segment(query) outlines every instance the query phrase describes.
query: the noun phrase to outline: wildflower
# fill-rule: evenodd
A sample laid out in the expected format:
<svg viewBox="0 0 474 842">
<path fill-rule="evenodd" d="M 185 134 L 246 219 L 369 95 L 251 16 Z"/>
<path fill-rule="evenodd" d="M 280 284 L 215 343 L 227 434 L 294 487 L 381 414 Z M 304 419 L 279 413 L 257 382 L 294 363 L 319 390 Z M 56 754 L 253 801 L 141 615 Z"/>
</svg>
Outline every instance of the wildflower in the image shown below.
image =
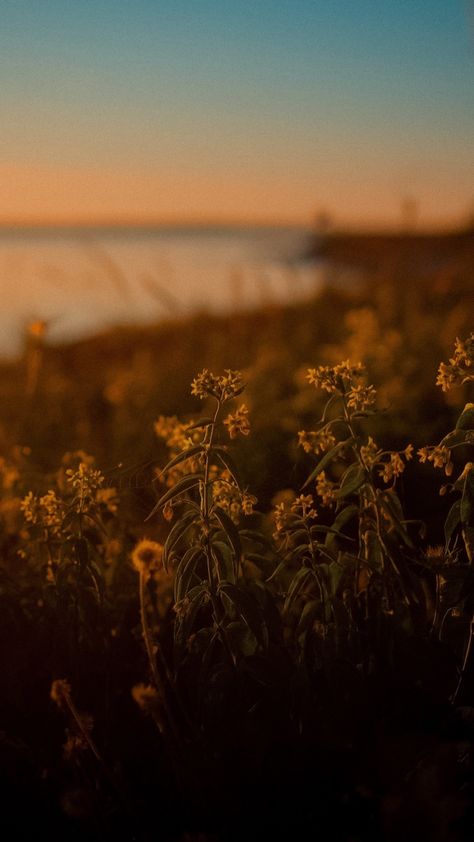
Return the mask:
<svg viewBox="0 0 474 842">
<path fill-rule="evenodd" d="M 425 558 L 429 561 L 434 563 L 436 562 L 440 564 L 446 560 L 445 555 L 445 547 L 442 545 L 438 545 L 434 546 L 428 545 L 425 551 Z"/>
<path fill-rule="evenodd" d="M 190 448 L 199 440 L 200 436 L 199 430 L 189 431 L 188 427 L 193 425 L 193 420 L 184 425 L 176 416 L 165 416 L 161 415 L 155 423 L 154 428 L 156 435 L 160 438 L 164 439 L 167 446 L 172 451 L 177 453 Z M 196 441 L 193 439 L 196 435 Z"/>
<path fill-rule="evenodd" d="M 244 387 L 243 380 L 241 372 L 228 369 L 225 370 L 225 375 L 221 376 L 218 380 L 222 401 L 228 400 L 240 394 Z"/>
<path fill-rule="evenodd" d="M 81 461 L 78 466 L 77 470 L 70 468 L 66 470 L 66 483 L 72 486 L 75 492 L 75 499 L 77 511 L 82 512 L 87 511 L 96 497 L 96 493 L 104 481 L 104 477 L 99 470 L 95 469 L 85 462 Z"/>
<path fill-rule="evenodd" d="M 63 706 L 61 705 L 70 698 L 71 694 L 71 687 L 69 682 L 65 679 L 57 679 L 52 682 L 50 694 L 51 699 L 59 706 Z"/>
<path fill-rule="evenodd" d="M 186 596 L 179 600 L 173 605 L 173 610 L 177 617 L 184 617 L 188 610 L 190 604 L 190 600 L 188 596 Z"/>
<path fill-rule="evenodd" d="M 159 704 L 159 696 L 156 689 L 153 686 L 140 683 L 132 687 L 131 693 L 134 700 L 141 709 L 142 710 L 147 713 L 153 712 Z"/>
<path fill-rule="evenodd" d="M 295 499 L 291 506 L 291 512 L 295 514 L 300 514 L 304 518 L 308 518 L 313 519 L 317 517 L 317 511 L 313 508 L 314 504 L 314 500 L 311 494 L 305 495 L 301 495 Z"/>
<path fill-rule="evenodd" d="M 336 483 L 328 479 L 324 471 L 321 471 L 316 478 L 316 492 L 322 500 L 323 505 L 330 506 L 335 500 L 335 491 L 337 487 Z"/>
<path fill-rule="evenodd" d="M 405 465 L 399 453 L 397 452 L 391 452 L 389 461 L 384 464 L 380 470 L 379 473 L 385 483 L 389 483 L 401 475 L 405 469 Z"/>
<path fill-rule="evenodd" d="M 316 368 L 308 369 L 306 377 L 309 383 L 329 393 L 343 392 L 347 386 L 351 384 L 354 377 L 359 377 L 363 375 L 364 370 L 361 364 L 351 365 L 348 359 L 347 360 L 333 367 L 329 366 L 320 366 Z"/>
<path fill-rule="evenodd" d="M 348 393 L 348 407 L 352 408 L 357 412 L 362 412 L 370 408 L 375 404 L 376 396 L 376 391 L 373 385 L 365 386 L 359 384 L 352 387 Z"/>
<path fill-rule="evenodd" d="M 158 566 L 161 561 L 163 553 L 163 547 L 160 543 L 146 539 L 142 539 L 137 544 L 132 552 L 131 556 L 132 564 L 139 573 L 148 574 L 153 569 Z"/>
<path fill-rule="evenodd" d="M 314 452 L 316 454 L 327 451 L 336 444 L 336 440 L 333 434 L 328 429 L 323 429 L 319 431 L 300 431 L 298 434 L 298 443 L 306 453 Z"/>
<path fill-rule="evenodd" d="M 444 445 L 438 445 L 431 447 L 423 447 L 418 450 L 419 461 L 423 463 L 427 461 L 431 462 L 435 468 L 445 468 L 445 472 L 447 476 L 451 475 L 453 470 L 453 466 L 450 449 Z"/>
<path fill-rule="evenodd" d="M 368 469 L 372 468 L 377 461 L 380 456 L 382 452 L 374 440 L 370 435 L 366 445 L 361 446 L 360 451 L 362 460 Z"/>
<path fill-rule="evenodd" d="M 218 378 L 207 369 L 203 369 L 193 380 L 191 386 L 191 394 L 203 399 L 210 395 L 217 398 L 218 396 Z"/>
<path fill-rule="evenodd" d="M 230 473 L 227 469 L 222 470 L 215 466 L 211 466 L 209 474 L 212 481 L 212 491 L 213 501 L 228 514 L 235 523 L 239 522 L 241 507 L 241 494 Z"/>
<path fill-rule="evenodd" d="M 474 366 L 474 332 L 464 341 L 456 337 L 454 355 L 450 358 L 448 363 L 441 362 L 438 370 L 438 374 L 436 384 L 440 386 L 444 392 L 449 391 L 452 386 L 459 386 L 470 380 L 474 380 L 474 371 L 472 370 Z"/>
<path fill-rule="evenodd" d="M 254 508 L 258 501 L 256 497 L 252 495 L 247 492 L 243 492 L 241 500 L 241 505 L 242 511 L 244 515 L 248 516 L 253 514 Z"/>
<path fill-rule="evenodd" d="M 33 525 L 37 523 L 38 519 L 38 513 L 39 506 L 37 497 L 36 497 L 31 490 L 22 500 L 20 504 L 20 509 L 23 513 L 26 522 Z"/>
<path fill-rule="evenodd" d="M 413 457 L 414 447 L 411 443 L 407 445 L 407 446 L 403 452 L 406 461 L 410 461 Z"/>
<path fill-rule="evenodd" d="M 215 375 L 207 369 L 205 369 L 195 377 L 191 385 L 191 393 L 196 396 L 202 399 L 211 396 L 223 402 L 237 396 L 243 389 L 243 383 L 242 374 L 238 371 L 234 371 L 230 369 L 226 369 L 224 375 L 218 376 Z"/>
<path fill-rule="evenodd" d="M 287 520 L 288 516 L 288 512 L 286 510 L 285 503 L 281 502 L 276 504 L 273 513 L 273 517 L 276 531 L 276 535 L 282 532 L 286 527 Z"/>
<path fill-rule="evenodd" d="M 46 495 L 42 496 L 39 500 L 39 505 L 41 509 L 42 519 L 43 525 L 50 530 L 51 534 L 55 535 L 59 535 L 61 529 L 63 517 L 63 504 L 56 494 L 53 490 L 49 490 Z"/>
<path fill-rule="evenodd" d="M 20 503 L 20 509 L 23 513 L 26 522 L 33 526 L 38 524 L 46 528 L 51 536 L 57 536 L 60 532 L 62 524 L 64 509 L 63 504 L 54 491 L 50 490 L 46 494 L 39 498 L 30 491 L 23 499 Z"/>
<path fill-rule="evenodd" d="M 250 424 L 248 418 L 248 409 L 244 403 L 236 411 L 235 413 L 230 413 L 223 423 L 227 428 L 231 439 L 236 438 L 239 433 L 246 436 L 250 433 Z"/>
</svg>

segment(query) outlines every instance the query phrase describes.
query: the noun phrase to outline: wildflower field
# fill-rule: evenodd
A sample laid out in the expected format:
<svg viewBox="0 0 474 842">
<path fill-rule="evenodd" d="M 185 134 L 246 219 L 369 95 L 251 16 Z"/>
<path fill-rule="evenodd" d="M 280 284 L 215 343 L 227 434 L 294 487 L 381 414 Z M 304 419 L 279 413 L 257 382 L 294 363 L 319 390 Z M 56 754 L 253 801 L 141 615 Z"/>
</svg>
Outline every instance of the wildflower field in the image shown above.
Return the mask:
<svg viewBox="0 0 474 842">
<path fill-rule="evenodd" d="M 0 410 L 1 633 L 0 720 L 1 825 L 6 839 L 135 840 L 398 840 L 471 840 L 474 833 L 474 339 L 468 280 L 454 276 L 429 285 L 380 279 L 355 291 L 326 290 L 307 303 L 224 317 L 201 316 L 142 330 L 123 330 L 61 348 L 48 345 L 47 325 L 31 324 L 21 360 L 0 365 L 3 401 Z"/>
</svg>

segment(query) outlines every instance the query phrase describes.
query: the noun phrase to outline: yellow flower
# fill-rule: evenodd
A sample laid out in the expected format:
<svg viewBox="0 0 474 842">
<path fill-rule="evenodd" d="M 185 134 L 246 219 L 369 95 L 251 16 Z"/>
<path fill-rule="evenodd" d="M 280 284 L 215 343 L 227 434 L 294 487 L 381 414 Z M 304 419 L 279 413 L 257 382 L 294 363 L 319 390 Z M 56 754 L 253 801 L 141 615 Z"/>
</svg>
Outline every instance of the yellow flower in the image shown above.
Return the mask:
<svg viewBox="0 0 474 842">
<path fill-rule="evenodd" d="M 227 428 L 231 439 L 236 438 L 239 433 L 245 436 L 249 435 L 250 431 L 250 425 L 248 417 L 248 409 L 244 403 L 234 413 L 230 413 L 223 423 Z"/>
<path fill-rule="evenodd" d="M 20 504 L 20 509 L 22 512 L 27 523 L 35 524 L 38 522 L 39 506 L 38 498 L 34 495 L 32 491 L 31 490 L 22 500 Z"/>
<path fill-rule="evenodd" d="M 328 429 L 323 429 L 319 431 L 300 431 L 298 434 L 298 444 L 303 447 L 304 451 L 307 453 L 313 452 L 317 454 L 328 450 L 335 445 L 336 440 L 333 434 Z"/>
<path fill-rule="evenodd" d="M 358 384 L 351 388 L 348 394 L 348 406 L 358 412 L 364 411 L 370 408 L 375 404 L 376 396 L 376 391 L 373 385 L 365 386 Z"/>
<path fill-rule="evenodd" d="M 258 502 L 257 498 L 247 492 L 242 492 L 241 505 L 242 511 L 244 515 L 248 516 L 253 514 L 253 508 Z"/>
<path fill-rule="evenodd" d="M 330 506 L 335 500 L 336 483 L 328 479 L 324 471 L 321 471 L 316 478 L 316 493 L 321 497 L 323 505 Z"/>
<path fill-rule="evenodd" d="M 411 443 L 409 444 L 408 444 L 404 451 L 404 456 L 407 461 L 411 460 L 413 457 L 414 447 Z"/>
<path fill-rule="evenodd" d="M 399 453 L 394 451 L 390 455 L 390 460 L 380 469 L 379 474 L 385 483 L 389 483 L 404 472 L 405 465 Z"/>
<path fill-rule="evenodd" d="M 132 564 L 139 573 L 148 573 L 153 569 L 157 567 L 161 561 L 163 553 L 163 547 L 161 543 L 146 539 L 142 539 L 137 544 L 132 552 L 131 556 Z"/>
<path fill-rule="evenodd" d="M 71 695 L 71 687 L 69 683 L 66 679 L 58 679 L 53 681 L 51 686 L 50 695 L 51 699 L 60 707 L 64 701 L 69 699 Z"/>
<path fill-rule="evenodd" d="M 370 435 L 368 438 L 367 444 L 360 447 L 361 457 L 366 467 L 370 469 L 377 461 L 382 452 L 374 440 Z"/>
<path fill-rule="evenodd" d="M 427 461 L 431 462 L 435 468 L 445 468 L 445 472 L 447 476 L 451 476 L 453 469 L 453 464 L 451 458 L 451 452 L 449 448 L 444 445 L 438 445 L 431 447 L 423 447 L 418 450 L 419 461 L 423 463 Z"/>
<path fill-rule="evenodd" d="M 317 511 L 313 508 L 314 504 L 314 500 L 311 494 L 305 495 L 302 494 L 298 497 L 297 497 L 291 505 L 291 512 L 295 514 L 300 514 L 303 518 L 307 517 L 313 519 L 317 517 Z"/>
<path fill-rule="evenodd" d="M 244 386 L 241 372 L 226 369 L 224 375 L 218 376 L 215 375 L 206 368 L 193 379 L 191 386 L 191 393 L 196 396 L 202 399 L 211 396 L 216 398 L 221 401 L 225 401 L 237 396 L 242 391 Z"/>
<path fill-rule="evenodd" d="M 466 382 L 474 379 L 474 373 L 472 369 L 474 366 L 474 331 L 466 340 L 462 341 L 457 337 L 455 341 L 455 348 L 453 356 L 449 359 L 449 363 L 441 362 L 438 370 L 438 374 L 436 384 L 440 386 L 444 392 L 448 391 L 452 386 L 459 386 Z"/>
<path fill-rule="evenodd" d="M 288 515 L 284 502 L 280 502 L 275 505 L 273 513 L 273 517 L 276 531 L 276 533 L 280 533 L 285 529 Z"/>
<path fill-rule="evenodd" d="M 309 383 L 314 385 L 329 393 L 343 392 L 345 387 L 352 383 L 353 379 L 362 376 L 364 372 L 361 362 L 351 366 L 349 360 L 347 360 L 333 367 L 329 366 L 319 366 L 315 368 L 308 369 L 306 377 Z"/>
<path fill-rule="evenodd" d="M 132 687 L 131 693 L 134 700 L 143 711 L 147 713 L 153 712 L 159 705 L 159 696 L 156 689 L 150 685 L 145 685 L 144 683 L 140 683 Z"/>
</svg>

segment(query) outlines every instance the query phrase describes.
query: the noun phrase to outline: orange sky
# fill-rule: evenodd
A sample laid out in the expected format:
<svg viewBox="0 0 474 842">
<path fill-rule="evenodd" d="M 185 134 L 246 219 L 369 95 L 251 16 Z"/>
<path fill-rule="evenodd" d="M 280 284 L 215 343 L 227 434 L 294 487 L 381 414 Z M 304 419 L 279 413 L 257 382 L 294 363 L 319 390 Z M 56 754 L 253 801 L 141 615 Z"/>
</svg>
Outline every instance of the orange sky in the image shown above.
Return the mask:
<svg viewBox="0 0 474 842">
<path fill-rule="evenodd" d="M 419 226 L 455 225 L 466 220 L 473 202 L 474 63 L 464 0 L 412 0 L 405 2 L 362 0 L 206 0 L 87 0 L 83 2 L 25 0 L 3 4 L 0 31 L 1 118 L 0 147 L 0 222 L 134 221 L 310 223 L 323 211 L 339 226 L 400 225 L 402 201 L 411 197 L 417 202 Z"/>
<path fill-rule="evenodd" d="M 0 223 L 9 224 L 87 222 L 200 222 L 311 223 L 319 209 L 334 211 L 336 224 L 363 225 L 399 225 L 401 220 L 401 200 L 387 183 L 332 177 L 326 184 L 319 179 L 316 192 L 308 179 L 273 178 L 266 175 L 247 177 L 245 182 L 229 173 L 203 175 L 191 171 L 159 172 L 142 169 L 132 170 L 102 167 L 37 166 L 21 164 L 0 165 Z M 419 198 L 423 224 L 439 226 L 464 222 L 459 210 L 465 207 L 465 185 L 445 184 L 441 204 L 436 184 L 431 191 L 425 189 Z"/>
</svg>

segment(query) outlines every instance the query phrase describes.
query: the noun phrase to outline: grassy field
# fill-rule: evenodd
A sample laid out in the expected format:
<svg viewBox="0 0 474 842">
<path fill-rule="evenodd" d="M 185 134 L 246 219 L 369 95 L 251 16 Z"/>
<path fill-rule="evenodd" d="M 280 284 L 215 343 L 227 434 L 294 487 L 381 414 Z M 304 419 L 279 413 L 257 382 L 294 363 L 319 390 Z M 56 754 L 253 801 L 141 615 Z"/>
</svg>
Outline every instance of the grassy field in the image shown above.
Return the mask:
<svg viewBox="0 0 474 842">
<path fill-rule="evenodd" d="M 369 840 L 469 840 L 473 833 L 474 737 L 473 601 L 474 493 L 473 325 L 469 299 L 473 276 L 457 267 L 424 275 L 371 274 L 352 292 L 328 289 L 304 304 L 220 317 L 201 316 L 144 329 L 123 329 L 64 347 L 49 345 L 46 325 L 31 323 L 20 360 L 1 364 L 0 442 L 1 446 L 0 689 L 2 823 L 9 839 L 31 839 L 43 830 L 52 839 L 207 840 L 280 839 Z"/>
</svg>

